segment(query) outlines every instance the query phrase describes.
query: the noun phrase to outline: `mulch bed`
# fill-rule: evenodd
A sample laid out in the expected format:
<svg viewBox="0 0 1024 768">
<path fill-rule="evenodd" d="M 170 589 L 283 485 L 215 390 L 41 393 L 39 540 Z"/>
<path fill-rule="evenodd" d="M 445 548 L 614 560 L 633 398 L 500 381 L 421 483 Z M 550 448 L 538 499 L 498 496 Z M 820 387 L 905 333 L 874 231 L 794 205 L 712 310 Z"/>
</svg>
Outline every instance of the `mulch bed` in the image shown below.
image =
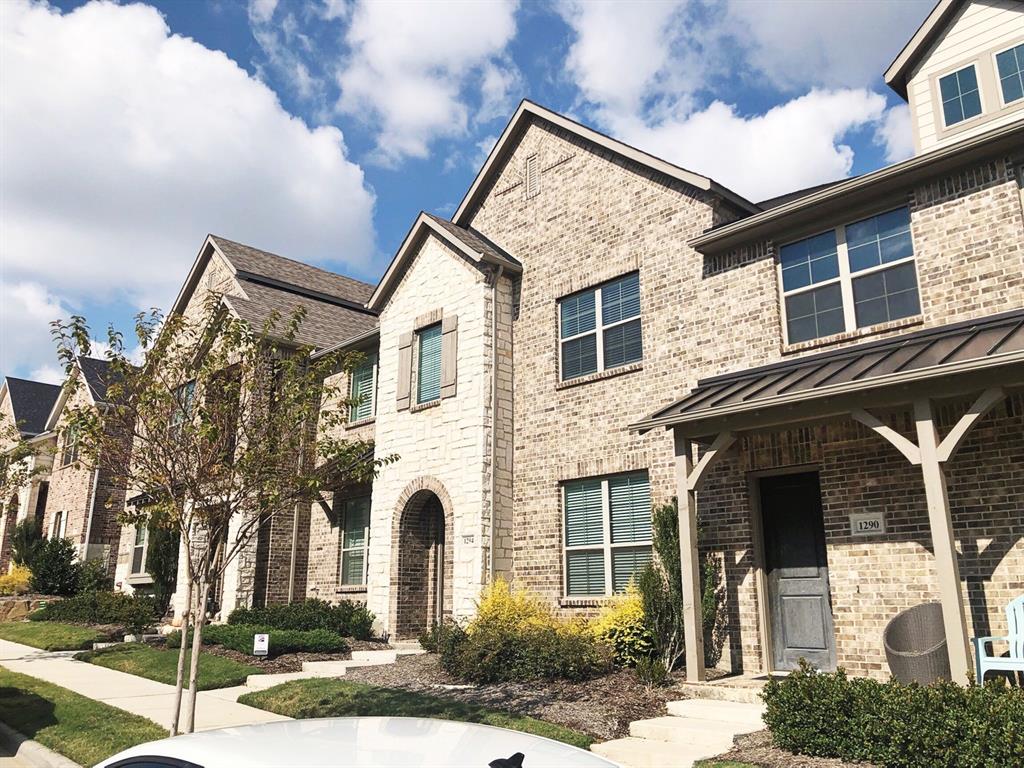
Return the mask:
<svg viewBox="0 0 1024 768">
<path fill-rule="evenodd" d="M 682 694 L 671 687 L 647 689 L 630 671 L 618 671 L 592 680 L 580 682 L 554 681 L 538 681 L 467 686 L 445 674 L 440 668 L 436 654 L 399 657 L 397 664 L 349 669 L 344 679 L 385 687 L 417 691 L 448 697 L 534 717 L 584 732 L 600 740 L 607 740 L 628 735 L 628 725 L 633 720 L 652 718 L 666 714 L 665 702 L 682 698 Z"/>
<path fill-rule="evenodd" d="M 304 652 L 284 654 L 268 658 L 255 656 L 217 645 L 203 644 L 202 653 L 221 656 L 258 668 L 268 674 L 274 674 L 301 671 L 303 662 L 320 661 L 339 661 L 351 659 L 351 651 L 336 653 L 308 653 Z M 387 650 L 391 646 L 381 641 L 364 641 L 347 638 L 346 641 L 353 650 Z M 163 640 L 153 642 L 154 645 L 164 645 Z"/>
<path fill-rule="evenodd" d="M 738 736 L 733 749 L 722 755 L 716 756 L 715 760 L 728 760 L 752 764 L 764 768 L 873 768 L 869 763 L 853 763 L 833 758 L 824 758 L 796 755 L 773 745 L 770 734 L 766 729 L 754 733 Z"/>
</svg>

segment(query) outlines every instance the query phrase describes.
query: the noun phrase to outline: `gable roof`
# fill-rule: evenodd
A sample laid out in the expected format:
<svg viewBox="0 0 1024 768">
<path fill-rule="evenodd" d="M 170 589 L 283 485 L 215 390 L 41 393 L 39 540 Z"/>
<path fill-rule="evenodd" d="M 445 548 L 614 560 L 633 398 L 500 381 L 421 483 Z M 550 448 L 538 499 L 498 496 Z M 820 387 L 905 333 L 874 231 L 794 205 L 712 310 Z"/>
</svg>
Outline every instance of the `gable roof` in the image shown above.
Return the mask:
<svg viewBox="0 0 1024 768">
<path fill-rule="evenodd" d="M 61 386 L 8 376 L 5 380 L 2 389 L 6 390 L 10 399 L 15 422 L 23 437 L 31 437 L 46 431 L 47 419 L 61 391 Z"/>
<path fill-rule="evenodd" d="M 218 253 L 228 266 L 240 290 L 240 294 L 226 294 L 223 300 L 236 315 L 257 329 L 262 329 L 275 311 L 285 320 L 299 305 L 305 307 L 307 314 L 296 336 L 298 343 L 321 349 L 377 326 L 376 314 L 366 308 L 366 302 L 375 289 L 372 285 L 218 236 L 208 235 L 186 280 L 172 308 L 172 314 L 184 311 L 213 255 Z"/>
<path fill-rule="evenodd" d="M 107 403 L 107 390 L 109 385 L 114 382 L 114 375 L 110 362 L 104 359 L 79 356 L 77 362 L 89 391 L 90 395 L 95 403 L 100 404 Z"/>
<path fill-rule="evenodd" d="M 887 69 L 884 75 L 885 82 L 906 101 L 907 99 L 907 81 L 912 70 L 936 39 L 944 32 L 949 21 L 965 4 L 968 0 L 939 0 L 914 34 Z"/>
<path fill-rule="evenodd" d="M 368 302 L 369 309 L 380 312 L 414 257 L 417 248 L 428 235 L 434 234 L 463 256 L 475 264 L 492 264 L 517 273 L 522 269 L 521 263 L 478 232 L 470 228 L 460 226 L 422 211 L 413 224 Z"/>
<path fill-rule="evenodd" d="M 490 185 L 516 147 L 518 140 L 534 120 L 543 120 L 617 155 L 642 165 L 672 179 L 678 180 L 697 188 L 711 192 L 729 201 L 741 209 L 752 213 L 761 210 L 755 204 L 709 178 L 680 167 L 608 136 L 524 98 L 487 158 L 452 218 L 452 222 L 458 225 L 466 225 L 477 205 L 488 190 Z"/>
</svg>

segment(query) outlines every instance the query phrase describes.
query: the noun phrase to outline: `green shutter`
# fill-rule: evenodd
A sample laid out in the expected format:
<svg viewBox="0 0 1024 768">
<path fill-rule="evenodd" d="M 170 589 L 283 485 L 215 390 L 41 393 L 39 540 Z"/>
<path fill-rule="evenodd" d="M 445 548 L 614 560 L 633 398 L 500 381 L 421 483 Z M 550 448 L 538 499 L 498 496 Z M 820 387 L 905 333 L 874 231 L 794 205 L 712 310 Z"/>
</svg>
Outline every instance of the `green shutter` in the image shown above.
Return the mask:
<svg viewBox="0 0 1024 768">
<path fill-rule="evenodd" d="M 602 499 L 602 482 L 598 479 L 569 482 L 565 486 L 565 496 L 566 546 L 571 547 L 602 544 L 604 541 Z"/>
<path fill-rule="evenodd" d="M 351 407 L 350 421 L 357 421 L 369 418 L 373 415 L 373 370 L 376 356 L 370 356 L 353 371 L 351 377 L 350 398 L 359 401 Z"/>
<path fill-rule="evenodd" d="M 651 502 L 649 481 L 647 471 L 609 477 L 610 512 L 611 516 L 611 537 L 612 543 L 651 541 Z"/>
<path fill-rule="evenodd" d="M 567 591 L 569 596 L 596 595 L 605 595 L 604 551 L 567 551 Z"/>
<path fill-rule="evenodd" d="M 417 377 L 417 403 L 425 403 L 440 399 L 441 381 L 441 325 L 437 324 L 418 332 L 419 344 L 418 370 Z"/>
<path fill-rule="evenodd" d="M 612 570 L 613 590 L 617 593 L 624 592 L 632 577 L 651 561 L 651 547 L 640 547 L 638 548 L 612 549 Z"/>
</svg>

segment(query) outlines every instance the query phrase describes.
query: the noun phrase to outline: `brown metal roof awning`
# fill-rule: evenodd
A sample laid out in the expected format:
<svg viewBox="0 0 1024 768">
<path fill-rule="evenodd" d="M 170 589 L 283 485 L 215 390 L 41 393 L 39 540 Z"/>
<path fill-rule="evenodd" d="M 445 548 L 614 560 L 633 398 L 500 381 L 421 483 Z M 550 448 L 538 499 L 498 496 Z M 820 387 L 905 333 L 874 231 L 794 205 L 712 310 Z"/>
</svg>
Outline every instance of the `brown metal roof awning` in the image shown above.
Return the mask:
<svg viewBox="0 0 1024 768">
<path fill-rule="evenodd" d="M 687 396 L 629 428 L 643 433 L 657 427 L 680 427 L 691 437 L 797 422 L 850 412 L 850 408 L 902 404 L 916 397 L 951 397 L 995 385 L 1007 387 L 1024 385 L 1024 308 L 984 318 L 925 330 L 889 339 L 701 380 Z"/>
</svg>

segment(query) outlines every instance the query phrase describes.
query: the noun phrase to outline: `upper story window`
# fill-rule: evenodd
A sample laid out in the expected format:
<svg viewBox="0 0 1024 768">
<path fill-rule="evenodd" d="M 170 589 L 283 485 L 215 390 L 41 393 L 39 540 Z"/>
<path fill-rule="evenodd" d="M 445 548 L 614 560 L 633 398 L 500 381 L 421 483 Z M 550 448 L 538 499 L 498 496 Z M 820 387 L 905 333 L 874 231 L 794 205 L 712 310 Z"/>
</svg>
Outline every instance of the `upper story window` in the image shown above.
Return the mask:
<svg viewBox="0 0 1024 768">
<path fill-rule="evenodd" d="M 343 500 L 340 581 L 342 585 L 356 586 L 365 584 L 371 501 L 370 495 Z"/>
<path fill-rule="evenodd" d="M 651 559 L 651 504 L 648 474 L 646 470 L 625 474 L 571 481 L 563 484 L 563 502 L 565 518 L 565 547 L 566 595 L 571 596 L 605 596 L 624 591 L 629 582 Z"/>
<path fill-rule="evenodd" d="M 592 289 L 559 300 L 561 380 L 565 381 L 599 371 L 614 368 L 642 360 L 642 342 L 640 310 L 639 274 L 635 272 Z"/>
<path fill-rule="evenodd" d="M 130 575 L 141 575 L 145 573 L 146 557 L 146 552 L 148 536 L 148 530 L 146 525 L 141 523 L 136 526 L 132 551 Z"/>
<path fill-rule="evenodd" d="M 78 461 L 80 454 L 80 436 L 77 427 L 72 426 L 64 430 L 63 447 L 61 457 L 61 466 L 66 466 Z"/>
<path fill-rule="evenodd" d="M 939 88 L 942 104 L 944 123 L 947 128 L 981 114 L 982 110 L 982 104 L 975 65 L 971 64 L 939 79 Z"/>
<path fill-rule="evenodd" d="M 350 421 L 355 422 L 370 418 L 375 412 L 375 396 L 377 368 L 377 359 L 376 354 L 369 354 L 352 372 L 350 377 L 349 396 L 353 403 L 350 409 Z"/>
<path fill-rule="evenodd" d="M 999 79 L 1001 96 L 1004 106 L 1024 98 L 1024 42 L 1014 47 L 996 54 L 996 61 L 997 75 Z"/>
<path fill-rule="evenodd" d="M 441 367 L 442 333 L 441 322 L 419 330 L 416 335 L 418 352 L 417 363 L 417 403 L 425 403 L 439 400 L 441 396 Z"/>
<path fill-rule="evenodd" d="M 174 392 L 174 411 L 171 417 L 170 425 L 173 433 L 177 433 L 180 429 L 182 425 L 191 419 L 194 405 L 196 384 L 194 380 L 176 388 Z"/>
<path fill-rule="evenodd" d="M 787 343 L 796 343 L 919 314 L 920 307 L 908 208 L 903 207 L 834 229 L 781 247 L 780 256 L 786 336 Z"/>
</svg>

